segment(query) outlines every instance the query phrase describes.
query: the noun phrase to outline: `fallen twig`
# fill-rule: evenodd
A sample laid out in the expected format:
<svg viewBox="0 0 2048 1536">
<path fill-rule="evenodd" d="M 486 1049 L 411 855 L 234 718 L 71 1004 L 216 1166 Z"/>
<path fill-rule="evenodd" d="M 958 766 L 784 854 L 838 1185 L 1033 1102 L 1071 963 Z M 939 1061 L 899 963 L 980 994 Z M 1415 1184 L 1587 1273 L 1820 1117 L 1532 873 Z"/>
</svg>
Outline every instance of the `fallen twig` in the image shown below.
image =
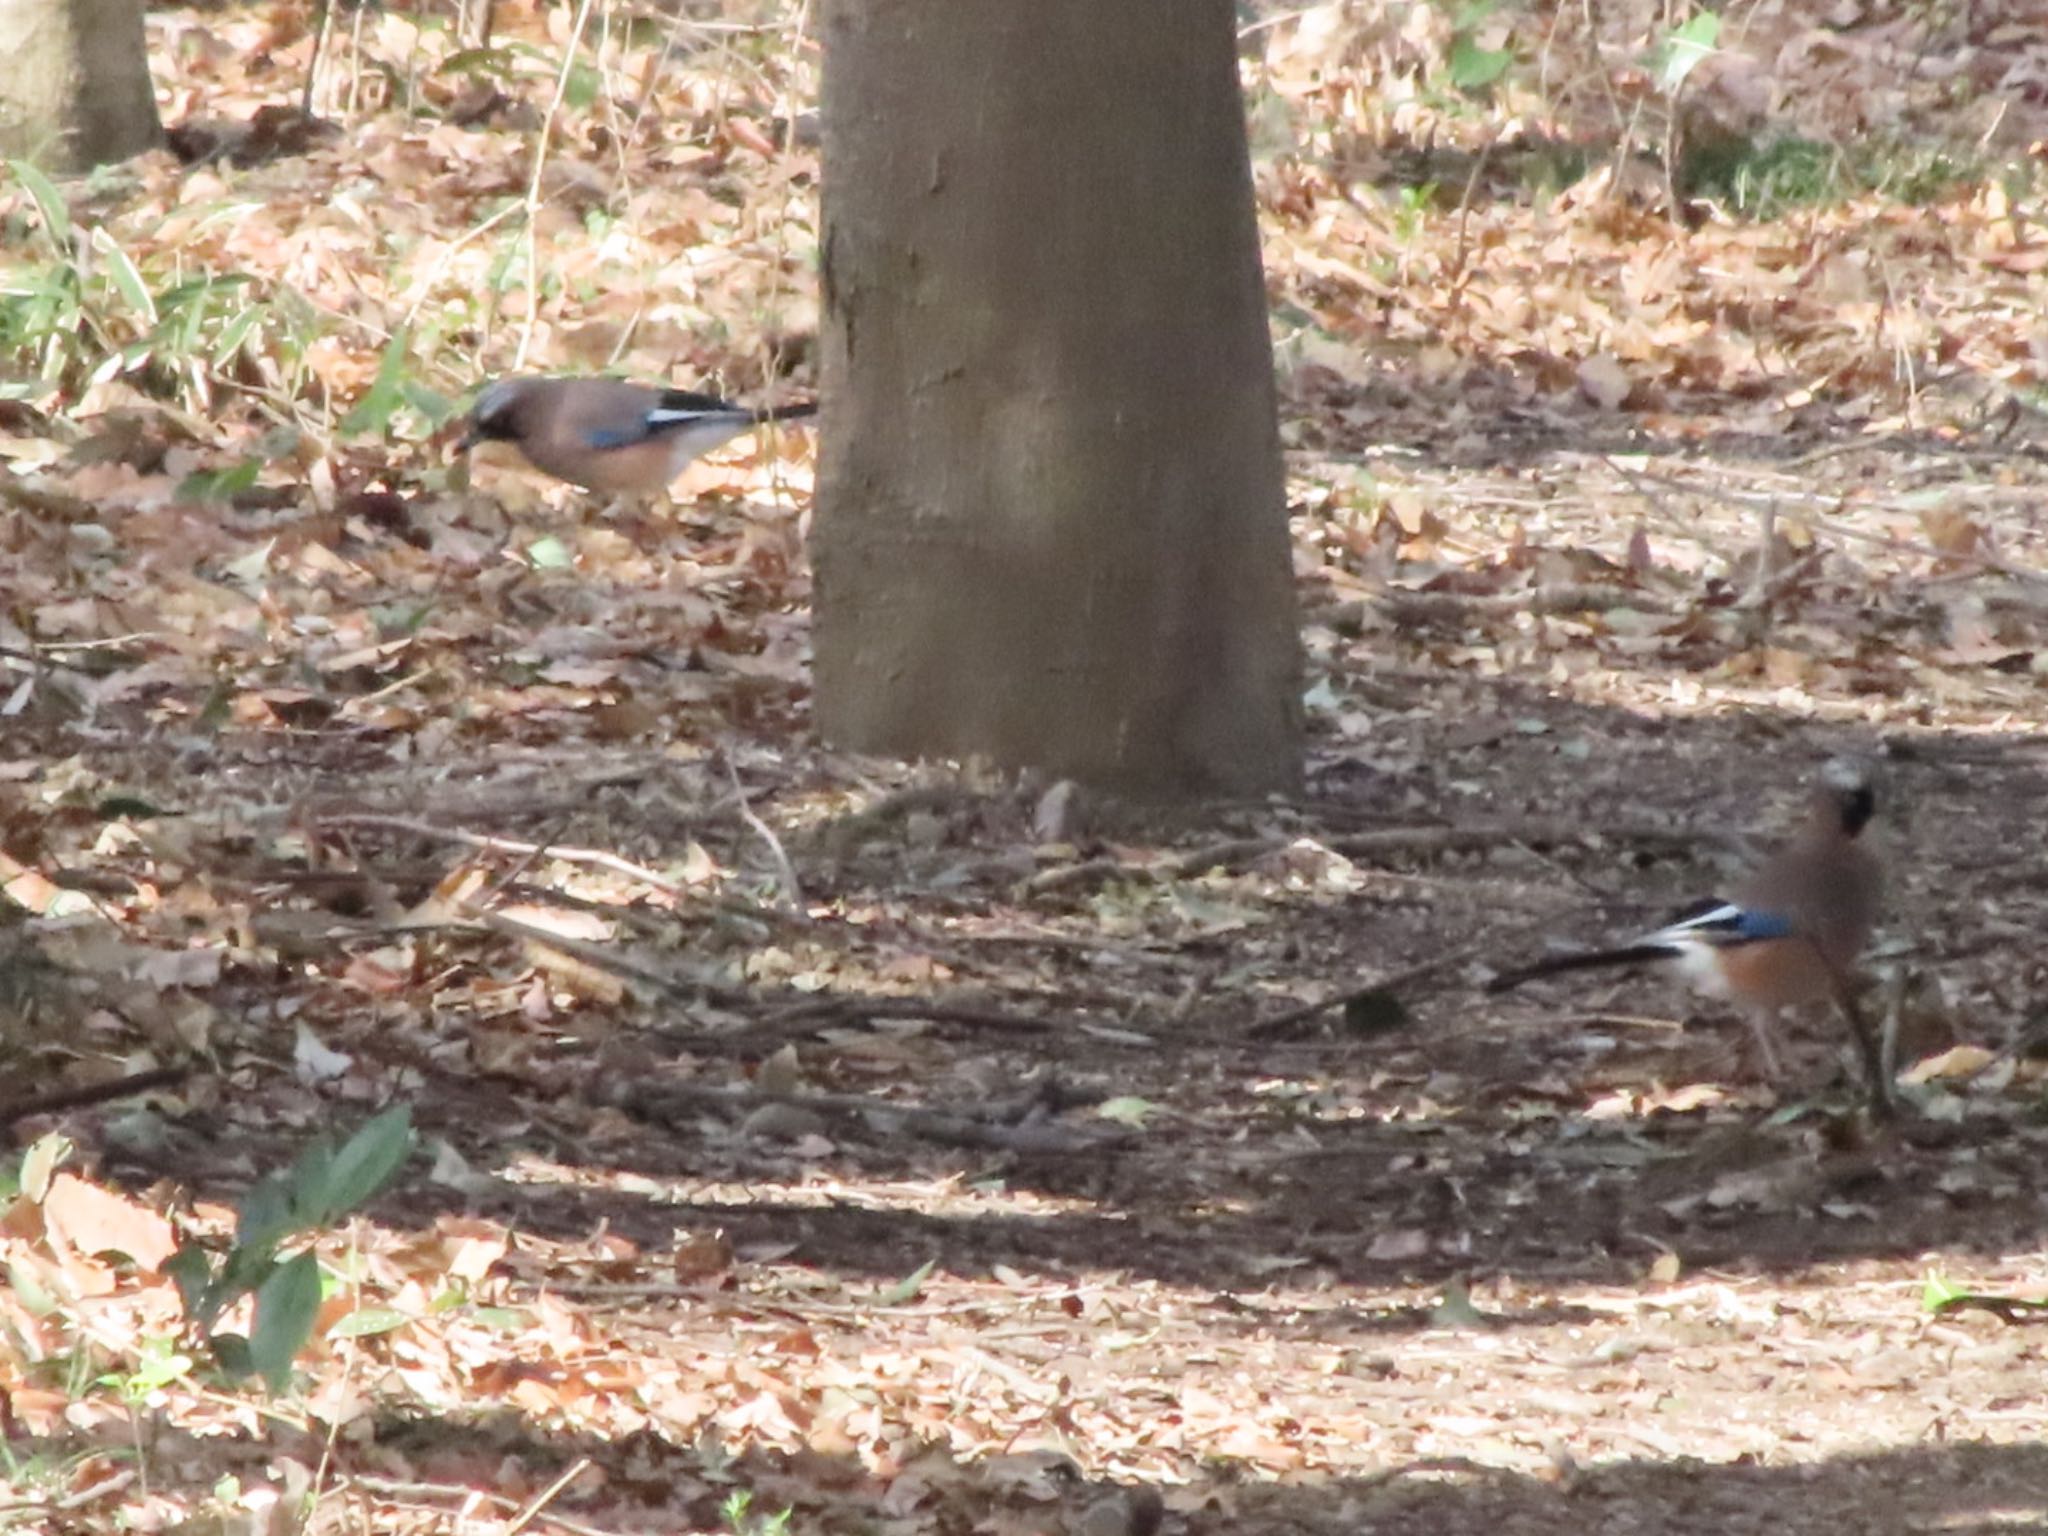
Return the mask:
<svg viewBox="0 0 2048 1536">
<path fill-rule="evenodd" d="M 403 816 L 374 812 L 340 812 L 314 817 L 315 826 L 394 831 L 483 850 L 517 855 L 527 859 L 543 854 L 568 862 L 587 864 L 610 871 L 671 896 L 688 896 L 690 888 L 605 850 L 515 839 L 443 826 Z"/>
<path fill-rule="evenodd" d="M 1543 821 L 1463 826 L 1385 828 L 1318 839 L 1321 846 L 1348 857 L 1394 854 L 1454 853 L 1522 844 L 1542 845 L 1599 840 L 1660 847 L 1688 847 L 1704 842 L 1725 843 L 1727 834 L 1696 828 L 1640 823 L 1593 827 L 1584 822 Z M 1147 863 L 1102 857 L 1042 871 L 1022 883 L 1023 895 L 1038 895 L 1097 879 L 1119 878 L 1161 880 L 1186 878 L 1218 867 L 1235 868 L 1282 850 L 1296 840 L 1292 834 L 1232 839 L 1208 845 L 1186 853 Z"/>
<path fill-rule="evenodd" d="M 1467 593 L 1389 590 L 1377 592 L 1355 604 L 1339 605 L 1333 612 L 1340 619 L 1374 609 L 1401 623 L 1418 624 L 1459 620 L 1481 615 L 1526 613 L 1559 614 L 1621 610 L 1670 614 L 1674 610 L 1670 602 L 1637 588 L 1583 583 L 1573 583 L 1494 593 Z"/>
<path fill-rule="evenodd" d="M 1129 1144 L 1134 1138 L 1127 1132 L 1093 1130 L 1034 1119 L 1008 1125 L 960 1113 L 855 1095 L 769 1092 L 755 1088 L 729 1089 L 690 1084 L 665 1084 L 659 1087 L 633 1091 L 625 1096 L 622 1107 L 650 1117 L 666 1115 L 677 1104 L 726 1110 L 743 1110 L 773 1103 L 829 1117 L 854 1117 L 884 1130 L 895 1129 L 944 1144 L 1033 1153 L 1094 1152 Z"/>
<path fill-rule="evenodd" d="M 150 1070 L 99 1083 L 26 1096 L 12 1101 L 0 1102 L 0 1128 L 25 1118 L 95 1105 L 175 1084 L 188 1075 L 189 1067 L 180 1065 Z"/>
<path fill-rule="evenodd" d="M 732 758 L 728 753 L 724 760 L 740 818 L 767 846 L 776 870 L 785 907 L 792 912 L 800 913 L 805 910 L 801 886 L 794 866 L 778 836 L 752 809 Z"/>
<path fill-rule="evenodd" d="M 550 1505 L 565 1487 L 593 1464 L 588 1456 L 580 1456 L 544 1489 L 533 1498 L 505 1527 L 505 1536 L 516 1536 Z"/>
<path fill-rule="evenodd" d="M 1318 1002 L 1303 1004 L 1267 1018 L 1250 1020 L 1240 1032 L 1247 1038 L 1260 1038 L 1282 1033 L 1295 1025 L 1334 1009 L 1346 1008 L 1379 994 L 1392 992 L 1450 967 L 1499 942 L 1499 935 L 1487 934 L 1481 938 L 1442 952 L 1426 960 L 1391 973 L 1365 986 L 1338 993 Z"/>
</svg>

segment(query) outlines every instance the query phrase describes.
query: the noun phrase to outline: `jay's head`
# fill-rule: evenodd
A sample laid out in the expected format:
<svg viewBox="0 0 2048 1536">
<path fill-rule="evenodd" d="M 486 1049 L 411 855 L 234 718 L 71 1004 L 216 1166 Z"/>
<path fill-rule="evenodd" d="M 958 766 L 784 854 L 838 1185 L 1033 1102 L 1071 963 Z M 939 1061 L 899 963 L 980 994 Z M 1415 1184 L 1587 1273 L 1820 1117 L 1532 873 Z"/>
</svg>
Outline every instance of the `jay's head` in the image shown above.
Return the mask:
<svg viewBox="0 0 2048 1536">
<path fill-rule="evenodd" d="M 1853 758 L 1842 757 L 1829 760 L 1822 768 L 1818 782 L 1818 810 L 1834 824 L 1844 838 L 1855 839 L 1870 822 L 1875 810 L 1875 795 L 1870 765 Z"/>
<path fill-rule="evenodd" d="M 538 400 L 531 387 L 536 381 L 525 379 L 506 379 L 492 383 L 479 393 L 457 445 L 459 451 L 466 451 L 485 441 L 520 441 L 534 425 L 526 417 Z"/>
</svg>

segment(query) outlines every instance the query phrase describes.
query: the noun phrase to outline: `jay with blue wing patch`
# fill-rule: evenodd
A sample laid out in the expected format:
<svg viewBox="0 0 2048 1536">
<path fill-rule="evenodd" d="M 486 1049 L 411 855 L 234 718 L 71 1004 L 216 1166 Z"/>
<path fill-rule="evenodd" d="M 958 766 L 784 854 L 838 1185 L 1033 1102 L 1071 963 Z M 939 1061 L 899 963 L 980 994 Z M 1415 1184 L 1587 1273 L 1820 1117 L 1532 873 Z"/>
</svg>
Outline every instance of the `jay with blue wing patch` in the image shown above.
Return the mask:
<svg viewBox="0 0 2048 1536">
<path fill-rule="evenodd" d="M 1670 923 L 1617 948 L 1551 956 L 1494 976 L 1487 989 L 1498 993 L 1537 978 L 1579 970 L 1641 964 L 1672 964 L 1703 989 L 1749 1006 L 1766 1075 L 1778 1076 L 1776 1052 L 1764 1018 L 1778 1009 L 1830 1000 L 1849 1018 L 1878 1102 L 1889 1102 L 1875 1041 L 1854 1006 L 1850 985 L 1853 969 L 1874 927 L 1883 893 L 1882 868 L 1865 832 L 1875 811 L 1875 793 L 1867 767 L 1839 758 L 1824 767 L 1807 821 L 1796 836 L 1739 885 L 1731 897 L 1702 902 Z"/>
<path fill-rule="evenodd" d="M 495 381 L 479 392 L 457 447 L 465 451 L 484 441 L 509 442 L 536 469 L 586 489 L 617 494 L 659 494 L 695 459 L 766 422 L 795 420 L 816 414 L 812 402 L 764 408 L 741 407 L 709 394 L 651 387 L 605 378 L 514 377 Z"/>
</svg>

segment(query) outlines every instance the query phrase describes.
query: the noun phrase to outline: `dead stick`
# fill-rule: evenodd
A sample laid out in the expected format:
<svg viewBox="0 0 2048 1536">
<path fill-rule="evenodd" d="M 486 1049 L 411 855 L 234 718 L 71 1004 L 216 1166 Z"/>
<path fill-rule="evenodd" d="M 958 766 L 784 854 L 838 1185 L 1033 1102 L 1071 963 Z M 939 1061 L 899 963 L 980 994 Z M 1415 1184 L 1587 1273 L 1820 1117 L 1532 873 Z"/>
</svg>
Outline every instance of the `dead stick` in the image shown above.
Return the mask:
<svg viewBox="0 0 2048 1536">
<path fill-rule="evenodd" d="M 1727 834 L 1703 829 L 1642 823 L 1595 828 L 1584 822 L 1546 821 L 1484 825 L 1386 828 L 1319 839 L 1323 847 L 1347 856 L 1478 851 L 1520 844 L 1542 845 L 1585 842 L 1597 838 L 1621 844 L 1684 848 L 1700 843 L 1728 843 Z M 1228 839 L 1152 864 L 1105 858 L 1045 870 L 1022 883 L 1025 895 L 1038 895 L 1097 878 L 1168 880 L 1198 874 L 1217 866 L 1234 867 L 1283 849 L 1295 839 L 1285 836 Z"/>
<path fill-rule="evenodd" d="M 105 1082 L 30 1096 L 0 1105 L 0 1127 L 9 1126 L 20 1119 L 103 1103 L 178 1083 L 188 1074 L 189 1067 L 173 1066 L 132 1074 Z"/>
<path fill-rule="evenodd" d="M 1318 1002 L 1303 1004 L 1267 1018 L 1251 1020 L 1241 1031 L 1247 1038 L 1258 1038 L 1278 1033 L 1329 1010 L 1349 1007 L 1354 1003 L 1414 982 L 1457 963 L 1496 942 L 1496 936 L 1490 935 L 1482 940 L 1475 940 L 1393 973 L 1365 986 L 1334 995 Z"/>
<path fill-rule="evenodd" d="M 789 911 L 801 914 L 804 910 L 804 898 L 795 868 L 777 835 L 752 809 L 738 774 L 737 767 L 730 753 L 723 753 L 724 761 L 737 805 L 738 813 L 744 824 L 764 841 L 771 855 L 782 890 L 783 903 Z"/>
<path fill-rule="evenodd" d="M 484 850 L 511 854 L 530 858 L 543 853 L 566 862 L 589 864 L 642 883 L 667 895 L 686 896 L 689 889 L 647 868 L 633 863 L 606 850 L 556 845 L 472 832 L 390 814 L 366 812 L 347 812 L 316 816 L 316 826 L 395 831 Z"/>
</svg>

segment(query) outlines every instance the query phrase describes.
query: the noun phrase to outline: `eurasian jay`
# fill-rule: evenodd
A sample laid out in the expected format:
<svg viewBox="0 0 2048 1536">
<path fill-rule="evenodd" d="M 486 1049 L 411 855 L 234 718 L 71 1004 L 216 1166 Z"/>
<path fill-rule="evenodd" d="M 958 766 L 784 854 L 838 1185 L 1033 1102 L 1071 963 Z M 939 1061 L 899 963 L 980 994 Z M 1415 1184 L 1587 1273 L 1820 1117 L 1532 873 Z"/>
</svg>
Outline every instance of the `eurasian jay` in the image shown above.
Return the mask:
<svg viewBox="0 0 2048 1536">
<path fill-rule="evenodd" d="M 1865 834 L 1876 804 L 1869 770 L 1850 759 L 1836 759 L 1822 769 L 1809 818 L 1798 834 L 1737 887 L 1732 899 L 1708 900 L 1688 909 L 1671 923 L 1616 949 L 1556 955 L 1501 973 L 1487 984 L 1496 993 L 1543 976 L 1583 969 L 1645 963 L 1672 963 L 1705 989 L 1751 1006 L 1765 1072 L 1775 1078 L 1778 1063 L 1762 1016 L 1779 1009 L 1815 1001 L 1835 1001 L 1852 1024 L 1877 1104 L 1889 1104 L 1877 1047 L 1851 996 L 1848 977 L 1874 926 L 1882 894 L 1882 870 Z"/>
<path fill-rule="evenodd" d="M 483 441 L 508 441 L 537 469 L 586 489 L 623 494 L 661 493 L 692 460 L 765 422 L 798 419 L 816 414 L 815 402 L 756 409 L 739 406 L 707 394 L 649 387 L 607 378 L 512 377 L 490 383 L 478 395 L 457 448 L 464 452 Z"/>
</svg>

